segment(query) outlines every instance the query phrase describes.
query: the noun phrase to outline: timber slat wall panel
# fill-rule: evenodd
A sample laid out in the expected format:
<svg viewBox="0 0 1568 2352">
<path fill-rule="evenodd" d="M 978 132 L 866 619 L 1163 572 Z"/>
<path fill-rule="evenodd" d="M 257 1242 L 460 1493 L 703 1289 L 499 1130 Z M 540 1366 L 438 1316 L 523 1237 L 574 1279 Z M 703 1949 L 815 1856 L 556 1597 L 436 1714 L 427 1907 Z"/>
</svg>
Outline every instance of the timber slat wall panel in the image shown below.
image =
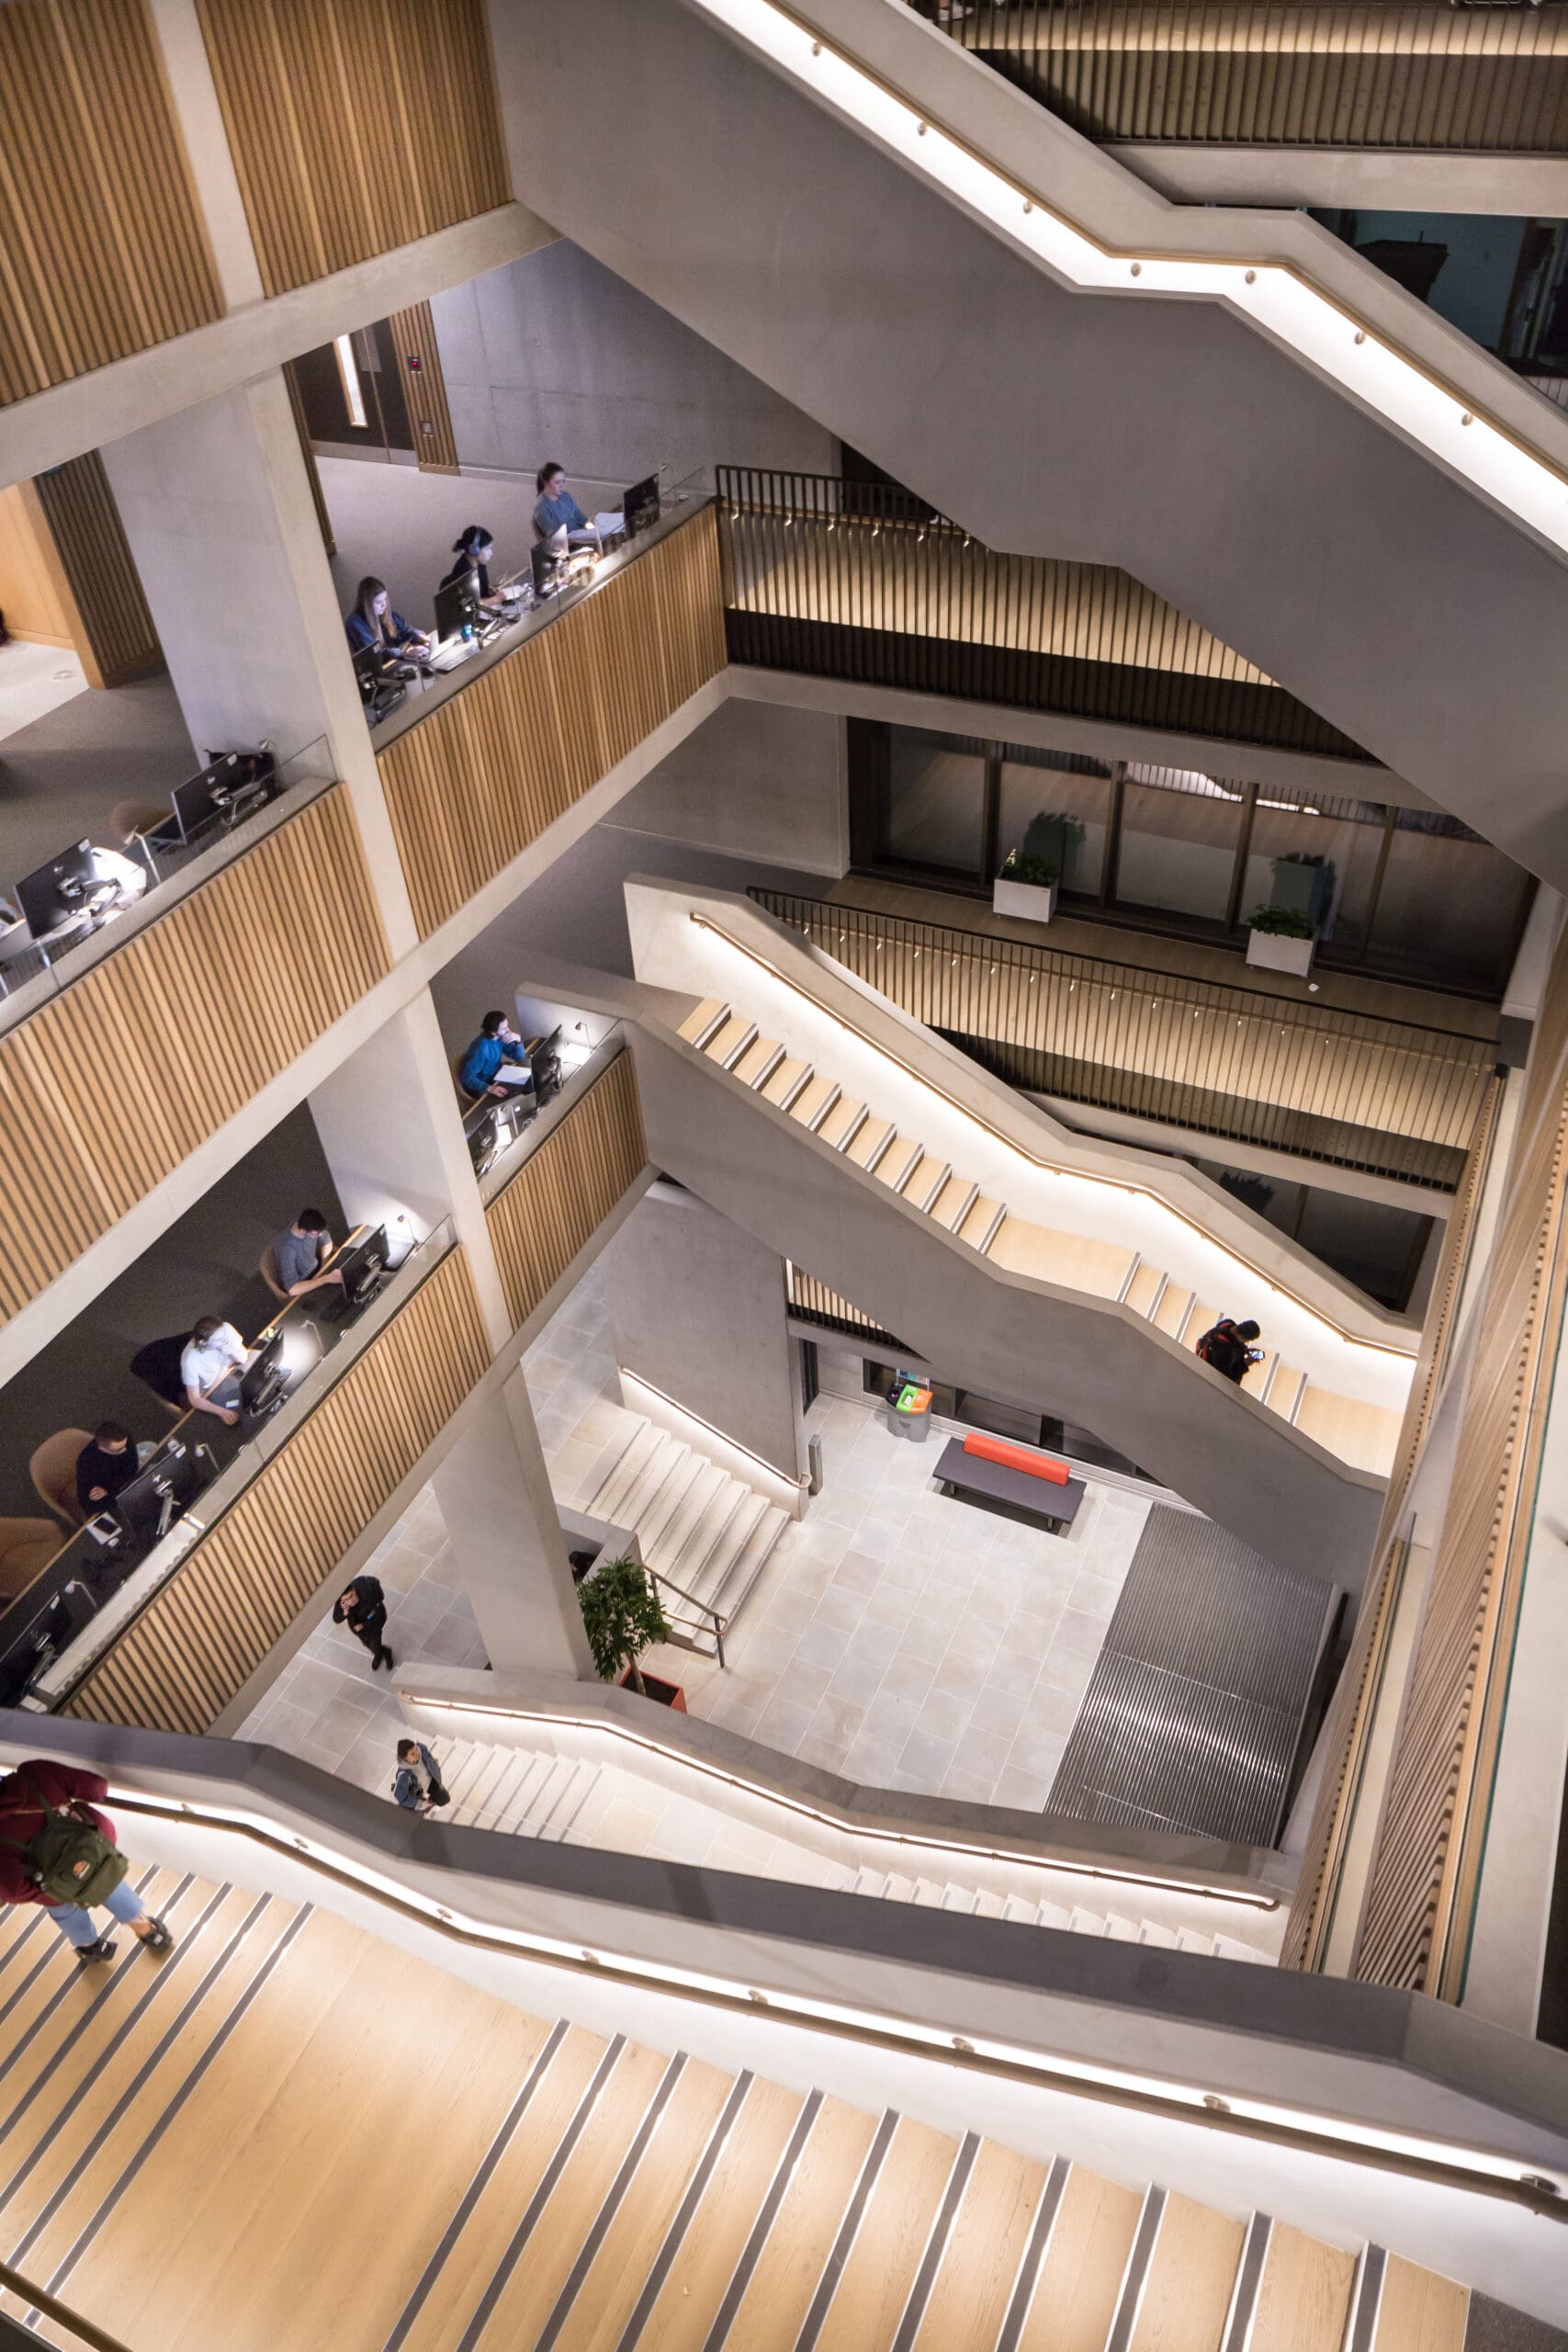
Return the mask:
<svg viewBox="0 0 1568 2352">
<path fill-rule="evenodd" d="M 332 788 L 0 1039 L 0 1315 L 15 1315 L 340 1017 L 390 967 L 347 795 Z M 113 1053 L 116 1083 L 101 1082 L 106 1048 Z M 231 984 L 236 962 L 248 976 L 243 990 Z"/>
<path fill-rule="evenodd" d="M 1090 136 L 1105 140 L 1556 153 L 1568 150 L 1568 28 L 1552 9 L 1371 5 L 1342 0 L 1205 0 L 1177 7 L 1168 0 L 1091 0 L 1067 10 L 1049 0 L 1003 6 L 984 0 L 953 27 L 953 36 Z"/>
<path fill-rule="evenodd" d="M 0 404 L 13 402 L 219 318 L 224 307 L 150 17 L 142 0 L 8 0 L 0 8 Z"/>
<path fill-rule="evenodd" d="M 378 764 L 421 934 L 428 936 L 726 665 L 715 510 L 708 506 L 407 730 L 378 756 Z"/>
<path fill-rule="evenodd" d="M 197 0 L 198 12 L 265 291 L 280 293 L 505 204 L 511 198 L 483 0 Z"/>
<path fill-rule="evenodd" d="M 1353 1975 L 1456 2000 L 1461 1998 L 1495 1765 L 1555 1354 L 1568 1291 L 1568 933 L 1557 948 L 1534 1044 L 1457 1438 L 1452 1479 L 1393 1764 Z"/>
<path fill-rule="evenodd" d="M 99 452 L 91 451 L 37 478 L 34 486 L 56 547 L 86 640 L 89 673 L 97 685 L 113 686 L 149 669 L 162 660 L 159 640 Z"/>
<path fill-rule="evenodd" d="M 389 314 L 389 327 L 401 372 L 401 389 L 412 428 L 419 469 L 434 472 L 455 473 L 460 469 L 433 314 L 427 300 L 411 307 Z M 410 359 L 418 359 L 418 369 L 410 369 Z M 427 423 L 433 429 L 428 435 L 423 429 Z"/>
<path fill-rule="evenodd" d="M 631 1054 L 623 1050 L 487 1208 L 487 1220 L 513 1327 L 523 1324 L 639 1174 L 648 1158 Z"/>
<path fill-rule="evenodd" d="M 459 1247 L 447 1256 L 171 1577 L 70 1698 L 62 1712 L 91 1720 L 199 1736 L 209 1730 L 462 1403 L 487 1368 L 489 1354 L 466 1254 Z"/>
<path fill-rule="evenodd" d="M 1281 1954 L 1282 1966 L 1320 1968 L 1326 1950 L 1339 1871 L 1355 1816 L 1359 1773 L 1381 1697 L 1381 1678 L 1407 1550 L 1399 1532 L 1404 1500 L 1431 1419 L 1455 1332 L 1455 1317 L 1502 1105 L 1503 1081 L 1495 1075 L 1487 1088 L 1451 1212 L 1373 1552 L 1375 1566 L 1329 1714 L 1324 1743 L 1327 1763 L 1313 1815 Z"/>
</svg>

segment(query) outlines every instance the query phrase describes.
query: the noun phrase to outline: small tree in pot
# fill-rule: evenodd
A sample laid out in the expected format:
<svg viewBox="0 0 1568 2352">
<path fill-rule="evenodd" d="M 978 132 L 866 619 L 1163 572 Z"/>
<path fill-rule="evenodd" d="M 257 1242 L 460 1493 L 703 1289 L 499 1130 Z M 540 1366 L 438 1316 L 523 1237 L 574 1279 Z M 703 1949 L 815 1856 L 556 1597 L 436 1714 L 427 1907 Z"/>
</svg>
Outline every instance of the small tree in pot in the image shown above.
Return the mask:
<svg viewBox="0 0 1568 2352">
<path fill-rule="evenodd" d="M 626 1555 L 602 1563 L 578 1586 L 578 1596 L 595 1668 L 603 1680 L 624 1680 L 643 1696 L 653 1697 L 637 1662 L 649 1645 L 670 1639 L 670 1627 L 652 1580 L 642 1565 Z M 675 1686 L 660 1684 L 660 1690 L 675 1690 Z"/>
</svg>

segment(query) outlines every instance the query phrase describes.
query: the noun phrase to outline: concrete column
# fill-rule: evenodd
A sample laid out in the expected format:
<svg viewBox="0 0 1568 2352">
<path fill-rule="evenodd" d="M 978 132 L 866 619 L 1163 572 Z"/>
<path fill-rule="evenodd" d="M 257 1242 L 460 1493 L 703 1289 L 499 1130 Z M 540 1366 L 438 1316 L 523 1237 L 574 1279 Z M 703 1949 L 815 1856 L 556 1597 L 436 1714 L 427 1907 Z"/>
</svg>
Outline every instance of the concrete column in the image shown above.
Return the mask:
<svg viewBox="0 0 1568 2352">
<path fill-rule="evenodd" d="M 186 722 L 199 752 L 242 748 L 268 739 L 284 760 L 323 740 L 317 769 L 339 777 L 349 793 L 389 946 L 398 957 L 415 944 L 416 931 L 284 379 L 276 370 L 112 443 L 101 452 Z"/>
<path fill-rule="evenodd" d="M 491 1348 L 497 1352 L 511 1336 L 511 1322 L 462 1126 L 448 1060 L 428 993 L 423 993 L 351 1056 L 310 1098 L 311 1114 L 344 1211 L 354 1223 L 375 1223 L 404 1212 L 421 1237 L 448 1216 L 467 1250 Z"/>
<path fill-rule="evenodd" d="M 592 1681 L 594 1671 L 570 1567 L 568 1552 L 523 1376 L 519 1370 L 470 1417 L 459 1440 L 434 1473 L 433 1482 L 460 1576 L 495 1671 L 549 1672 Z"/>
<path fill-rule="evenodd" d="M 151 0 L 151 13 L 175 109 L 190 164 L 226 308 L 231 311 L 264 299 L 261 275 L 194 0 Z"/>
</svg>

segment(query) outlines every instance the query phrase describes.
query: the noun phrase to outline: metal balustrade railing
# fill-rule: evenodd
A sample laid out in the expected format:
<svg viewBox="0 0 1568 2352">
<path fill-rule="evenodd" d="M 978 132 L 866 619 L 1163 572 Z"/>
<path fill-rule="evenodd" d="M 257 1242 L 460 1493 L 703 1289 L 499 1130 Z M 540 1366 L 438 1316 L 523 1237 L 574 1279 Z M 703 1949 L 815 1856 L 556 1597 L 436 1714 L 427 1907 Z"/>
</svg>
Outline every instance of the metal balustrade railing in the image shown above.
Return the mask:
<svg viewBox="0 0 1568 2352">
<path fill-rule="evenodd" d="M 1224 643 L 1117 568 L 993 551 L 899 485 L 728 466 L 716 469 L 728 649 L 731 662 L 1221 739 L 1371 764 L 1361 749 Z"/>
<path fill-rule="evenodd" d="M 1022 1090 L 1448 1192 L 1458 1183 L 1496 1051 L 1483 1039 L 965 931 L 836 902 L 753 888 L 750 899 L 997 1076 Z"/>
</svg>

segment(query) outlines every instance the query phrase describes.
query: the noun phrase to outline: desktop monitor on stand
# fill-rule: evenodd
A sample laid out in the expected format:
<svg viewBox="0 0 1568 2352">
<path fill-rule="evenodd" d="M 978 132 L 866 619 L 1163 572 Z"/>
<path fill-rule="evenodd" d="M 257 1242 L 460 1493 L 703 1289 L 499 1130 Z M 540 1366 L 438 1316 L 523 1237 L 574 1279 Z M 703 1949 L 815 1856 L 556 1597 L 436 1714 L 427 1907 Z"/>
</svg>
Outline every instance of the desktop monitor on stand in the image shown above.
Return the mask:
<svg viewBox="0 0 1568 2352">
<path fill-rule="evenodd" d="M 240 1378 L 240 1408 L 248 1422 L 265 1419 L 276 1410 L 284 1401 L 290 1383 L 289 1373 L 284 1363 L 285 1333 L 277 1329 L 259 1349 Z"/>
<path fill-rule="evenodd" d="M 230 830 L 268 803 L 278 792 L 275 760 L 265 750 L 254 752 L 233 752 L 215 758 L 200 774 L 175 788 L 171 800 L 183 840 L 187 845 L 207 833 Z"/>
<path fill-rule="evenodd" d="M 659 477 L 655 474 L 633 485 L 625 492 L 622 503 L 626 537 L 630 538 L 658 522 L 660 516 Z"/>
<path fill-rule="evenodd" d="M 542 1105 L 547 1095 L 560 1091 L 561 1075 L 558 1051 L 563 1032 L 558 1024 L 548 1035 L 535 1042 L 528 1049 L 528 1058 L 534 1080 L 534 1098 L 536 1104 Z"/>
<path fill-rule="evenodd" d="M 461 636 L 466 628 L 477 628 L 480 616 L 480 606 L 473 572 L 464 574 L 458 581 L 437 589 L 434 601 L 434 625 L 437 638 L 442 643 Z"/>
<path fill-rule="evenodd" d="M 35 944 L 75 919 L 87 922 L 98 899 L 118 894 L 115 883 L 99 879 L 93 843 L 84 839 L 17 884 L 16 897 Z"/>
<path fill-rule="evenodd" d="M 170 1439 L 116 1498 L 112 1511 L 126 1539 L 141 1548 L 150 1549 L 166 1534 L 171 1524 L 195 1497 L 201 1480 L 195 1450 L 178 1439 Z"/>
<path fill-rule="evenodd" d="M 329 1321 L 339 1322 L 369 1304 L 378 1291 L 387 1273 L 391 1250 L 385 1226 L 378 1226 L 351 1238 L 332 1262 L 333 1270 L 342 1275 L 342 1291 L 334 1299 L 330 1291 L 320 1295 L 322 1304 L 312 1310 Z"/>
</svg>

